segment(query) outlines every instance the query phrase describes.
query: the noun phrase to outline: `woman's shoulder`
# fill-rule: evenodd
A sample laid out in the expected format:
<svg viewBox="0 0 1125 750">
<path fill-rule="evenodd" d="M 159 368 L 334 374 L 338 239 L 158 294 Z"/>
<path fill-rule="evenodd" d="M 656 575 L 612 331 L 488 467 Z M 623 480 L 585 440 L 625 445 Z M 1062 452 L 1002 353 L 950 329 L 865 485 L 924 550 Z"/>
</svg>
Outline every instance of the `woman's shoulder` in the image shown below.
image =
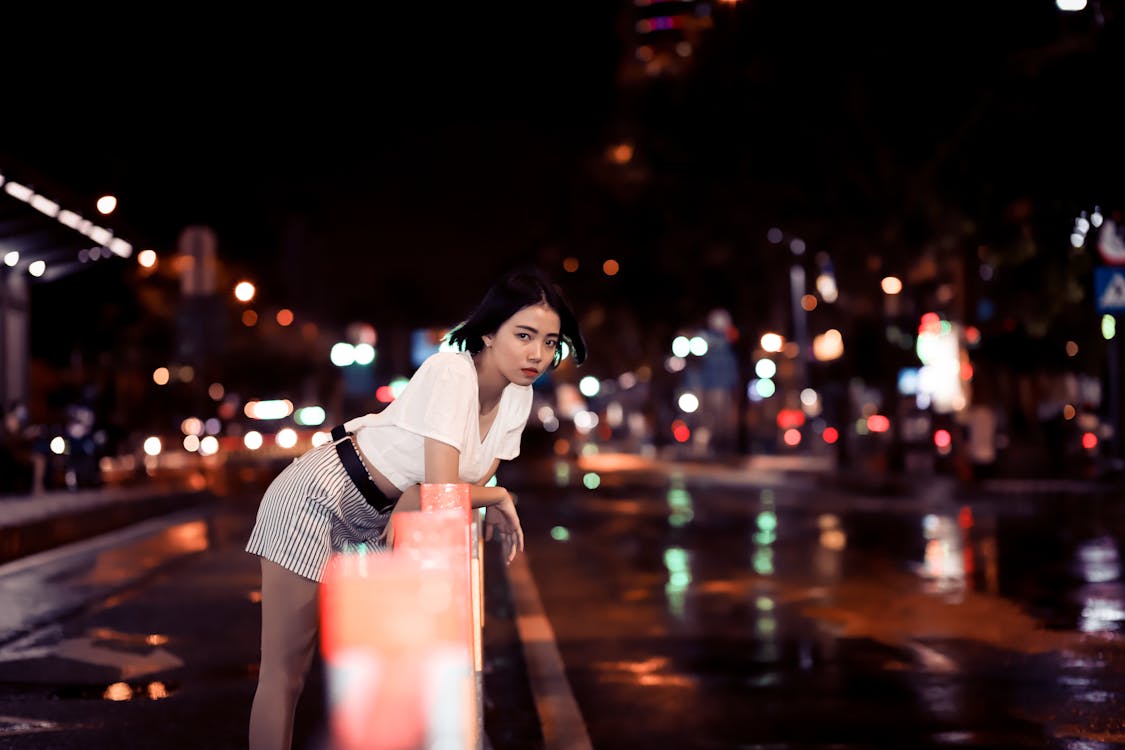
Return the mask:
<svg viewBox="0 0 1125 750">
<path fill-rule="evenodd" d="M 433 370 L 451 370 L 457 372 L 475 371 L 471 357 L 468 353 L 450 350 L 444 350 L 432 354 L 427 357 L 419 368 L 419 372 Z"/>
<path fill-rule="evenodd" d="M 451 379 L 455 381 L 471 381 L 475 383 L 476 371 L 469 353 L 447 350 L 434 353 L 426 358 L 412 376 L 411 381 L 421 381 L 434 383 L 445 382 Z"/>
</svg>

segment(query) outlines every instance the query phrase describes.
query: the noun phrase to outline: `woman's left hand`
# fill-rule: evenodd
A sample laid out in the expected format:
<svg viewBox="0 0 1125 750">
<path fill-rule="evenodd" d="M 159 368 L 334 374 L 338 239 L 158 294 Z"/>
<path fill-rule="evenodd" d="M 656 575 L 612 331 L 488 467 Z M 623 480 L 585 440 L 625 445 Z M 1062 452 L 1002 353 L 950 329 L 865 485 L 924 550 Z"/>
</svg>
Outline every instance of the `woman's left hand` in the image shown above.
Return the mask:
<svg viewBox="0 0 1125 750">
<path fill-rule="evenodd" d="M 521 524 L 515 508 L 515 504 L 510 494 L 506 494 L 505 500 L 487 507 L 484 520 L 485 528 L 485 541 L 491 540 L 494 535 L 499 535 L 499 539 L 503 546 L 503 553 L 507 563 L 511 563 L 517 551 L 524 551 L 524 536 Z"/>
</svg>

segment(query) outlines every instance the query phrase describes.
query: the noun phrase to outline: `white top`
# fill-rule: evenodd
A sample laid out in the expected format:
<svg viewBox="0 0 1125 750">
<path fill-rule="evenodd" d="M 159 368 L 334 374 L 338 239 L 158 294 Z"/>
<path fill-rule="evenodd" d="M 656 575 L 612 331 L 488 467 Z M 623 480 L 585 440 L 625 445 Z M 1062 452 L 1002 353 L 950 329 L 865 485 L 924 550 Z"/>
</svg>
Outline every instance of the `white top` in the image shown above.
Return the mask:
<svg viewBox="0 0 1125 750">
<path fill-rule="evenodd" d="M 345 423 L 345 429 L 355 434 L 357 444 L 367 459 L 400 490 L 424 481 L 424 438 L 430 437 L 459 449 L 459 481 L 475 484 L 484 480 L 495 459 L 510 460 L 519 455 L 522 433 L 530 413 L 533 398 L 532 387 L 509 383 L 504 389 L 495 419 L 484 438 L 479 435 L 479 393 L 476 370 L 470 352 L 441 351 L 429 356 L 416 371 L 403 391 L 383 411 L 355 418 Z"/>
</svg>

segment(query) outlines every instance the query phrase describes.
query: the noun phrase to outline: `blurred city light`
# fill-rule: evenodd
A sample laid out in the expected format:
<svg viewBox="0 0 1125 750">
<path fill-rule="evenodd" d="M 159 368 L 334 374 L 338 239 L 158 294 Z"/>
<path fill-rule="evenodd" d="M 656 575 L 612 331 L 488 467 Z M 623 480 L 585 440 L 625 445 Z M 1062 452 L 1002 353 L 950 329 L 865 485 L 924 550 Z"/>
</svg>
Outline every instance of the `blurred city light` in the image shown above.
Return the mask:
<svg viewBox="0 0 1125 750">
<path fill-rule="evenodd" d="M 292 448 L 297 444 L 298 436 L 295 430 L 287 427 L 279 431 L 275 437 L 275 441 L 278 446 L 284 449 Z"/>
<path fill-rule="evenodd" d="M 759 378 L 766 379 L 773 378 L 776 374 L 777 370 L 776 363 L 772 360 L 767 358 L 759 359 L 755 366 L 755 373 Z"/>
<path fill-rule="evenodd" d="M 104 195 L 97 199 L 95 206 L 98 212 L 104 215 L 111 214 L 116 209 L 118 201 L 116 197 L 112 195 Z"/>
<path fill-rule="evenodd" d="M 284 418 L 292 414 L 294 408 L 292 402 L 287 399 L 274 400 L 248 401 L 244 407 L 244 414 L 251 419 L 266 420 L 275 420 Z"/>
<path fill-rule="evenodd" d="M 245 447 L 251 450 L 257 450 L 263 445 L 263 437 L 260 432 L 254 430 L 250 430 L 243 436 L 243 443 Z"/>
<path fill-rule="evenodd" d="M 241 302 L 249 302 L 254 298 L 256 291 L 255 287 L 250 281 L 242 281 L 237 283 L 234 289 L 234 294 L 236 299 Z"/>
<path fill-rule="evenodd" d="M 67 446 L 66 441 L 63 437 L 57 436 L 52 438 L 49 444 L 50 451 L 57 455 L 63 455 L 66 451 Z"/>
<path fill-rule="evenodd" d="M 682 358 L 686 358 L 691 352 L 691 340 L 686 336 L 681 335 L 674 338 L 672 345 L 672 352 L 675 357 Z"/>
<path fill-rule="evenodd" d="M 189 434 L 184 437 L 182 442 L 184 449 L 190 452 L 195 452 L 199 449 L 200 441 L 199 437 L 193 434 Z"/>
<path fill-rule="evenodd" d="M 890 428 L 890 421 L 885 415 L 877 414 L 872 414 L 867 419 L 867 429 L 873 433 L 880 433 L 887 432 Z"/>
<path fill-rule="evenodd" d="M 760 399 L 770 398 L 776 393 L 776 384 L 769 378 L 762 378 L 752 381 L 753 394 Z"/>
<path fill-rule="evenodd" d="M 590 376 L 584 376 L 579 383 L 579 391 L 588 398 L 596 396 L 600 391 L 601 387 L 600 382 L 596 377 Z"/>
<path fill-rule="evenodd" d="M 762 335 L 760 342 L 761 347 L 765 352 L 776 353 L 780 352 L 784 344 L 783 338 L 779 335 L 775 333 L 767 333 Z"/>
<path fill-rule="evenodd" d="M 1116 321 L 1114 315 L 1106 314 L 1101 317 L 1101 334 L 1104 340 L 1113 340 L 1116 334 Z"/>
<path fill-rule="evenodd" d="M 152 436 L 145 439 L 143 445 L 143 449 L 146 455 L 155 457 L 161 454 L 162 450 L 162 442 L 159 437 Z"/>
<path fill-rule="evenodd" d="M 1087 5 L 1087 0 L 1056 0 L 1056 5 L 1059 10 L 1071 12 L 1084 10 Z"/>
<path fill-rule="evenodd" d="M 20 256 L 19 252 L 14 250 L 4 253 L 4 263 L 9 267 L 13 267 L 18 264 Z"/>
<path fill-rule="evenodd" d="M 46 265 L 44 261 L 40 260 L 37 260 L 30 263 L 28 267 L 28 273 L 34 277 L 42 277 L 46 271 Z"/>
<path fill-rule="evenodd" d="M 138 254 L 137 259 L 138 264 L 143 267 L 149 269 L 154 268 L 157 264 L 158 257 L 155 251 L 147 249 Z"/>
<path fill-rule="evenodd" d="M 609 154 L 609 159 L 614 163 L 620 165 L 626 164 L 632 160 L 634 149 L 631 143 L 621 143 L 610 147 Z"/>
<path fill-rule="evenodd" d="M 903 287 L 902 281 L 898 278 L 894 276 L 886 276 L 881 281 L 881 288 L 884 293 L 888 295 L 897 295 L 902 291 Z"/>
<path fill-rule="evenodd" d="M 153 372 L 152 379 L 158 385 L 167 385 L 170 381 L 170 370 L 166 367 L 159 367 Z"/>
<path fill-rule="evenodd" d="M 367 343 L 361 343 L 354 346 L 354 363 L 362 366 L 369 365 L 375 360 L 375 351 L 374 347 Z"/>
<path fill-rule="evenodd" d="M 356 360 L 356 356 L 355 348 L 352 344 L 345 342 L 337 342 L 332 347 L 330 351 L 330 359 L 333 364 L 339 367 L 345 367 L 354 364 Z"/>
<path fill-rule="evenodd" d="M 703 336 L 693 336 L 689 341 L 689 350 L 692 355 L 703 357 L 708 353 L 708 342 Z"/>
<path fill-rule="evenodd" d="M 835 302 L 838 297 L 838 292 L 835 277 L 831 275 L 822 273 L 817 276 L 816 283 L 817 292 L 819 293 L 824 301 L 830 303 Z"/>
<path fill-rule="evenodd" d="M 218 439 L 212 435 L 208 435 L 201 439 L 199 446 L 199 453 L 205 456 L 209 456 L 217 454 L 219 447 Z"/>
<path fill-rule="evenodd" d="M 814 359 L 822 362 L 831 361 L 839 358 L 843 355 L 844 349 L 841 332 L 836 329 L 829 329 L 824 333 L 814 337 L 812 347 Z"/>
<path fill-rule="evenodd" d="M 923 364 L 918 373 L 918 406 L 922 409 L 932 407 L 937 413 L 946 413 L 962 409 L 966 401 L 961 364 L 961 354 L 957 333 L 949 322 L 932 313 L 926 313 L 921 319 L 916 346 L 916 354 Z"/>
<path fill-rule="evenodd" d="M 593 412 L 586 410 L 581 410 L 573 415 L 573 422 L 576 430 L 581 434 L 587 434 L 596 427 L 599 421 L 598 416 Z"/>
<path fill-rule="evenodd" d="M 776 421 L 779 428 L 783 430 L 801 427 L 805 422 L 805 414 L 801 409 L 785 408 L 781 408 L 777 414 Z"/>
<path fill-rule="evenodd" d="M 133 250 L 133 244 L 114 236 L 112 232 L 84 218 L 76 212 L 62 208 L 57 202 L 37 193 L 29 187 L 18 182 L 6 180 L 0 175 L 0 183 L 7 194 L 30 205 L 34 209 L 47 216 L 91 239 L 100 247 L 104 247 L 114 254 L 124 258 L 131 257 Z M 37 274 L 29 268 L 29 273 L 35 276 L 41 275 L 42 270 Z"/>
<path fill-rule="evenodd" d="M 298 425 L 305 426 L 315 426 L 323 424 L 326 418 L 325 410 L 319 406 L 311 406 L 298 409 L 294 412 L 294 420 Z"/>
<path fill-rule="evenodd" d="M 699 399 L 694 393 L 684 393 L 679 398 L 677 403 L 680 409 L 686 413 L 693 413 L 699 409 Z"/>
</svg>

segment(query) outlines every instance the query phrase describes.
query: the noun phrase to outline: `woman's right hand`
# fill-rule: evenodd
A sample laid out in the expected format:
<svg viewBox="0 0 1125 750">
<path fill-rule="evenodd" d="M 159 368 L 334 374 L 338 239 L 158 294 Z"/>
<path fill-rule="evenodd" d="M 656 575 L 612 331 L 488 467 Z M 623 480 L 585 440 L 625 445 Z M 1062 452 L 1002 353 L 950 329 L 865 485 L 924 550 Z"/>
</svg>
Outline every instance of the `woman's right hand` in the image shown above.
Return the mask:
<svg viewBox="0 0 1125 750">
<path fill-rule="evenodd" d="M 420 494 L 420 485 L 415 484 L 408 487 L 399 497 L 396 501 L 383 533 L 383 540 L 388 549 L 393 548 L 395 514 L 400 512 L 417 511 L 421 509 Z"/>
</svg>

